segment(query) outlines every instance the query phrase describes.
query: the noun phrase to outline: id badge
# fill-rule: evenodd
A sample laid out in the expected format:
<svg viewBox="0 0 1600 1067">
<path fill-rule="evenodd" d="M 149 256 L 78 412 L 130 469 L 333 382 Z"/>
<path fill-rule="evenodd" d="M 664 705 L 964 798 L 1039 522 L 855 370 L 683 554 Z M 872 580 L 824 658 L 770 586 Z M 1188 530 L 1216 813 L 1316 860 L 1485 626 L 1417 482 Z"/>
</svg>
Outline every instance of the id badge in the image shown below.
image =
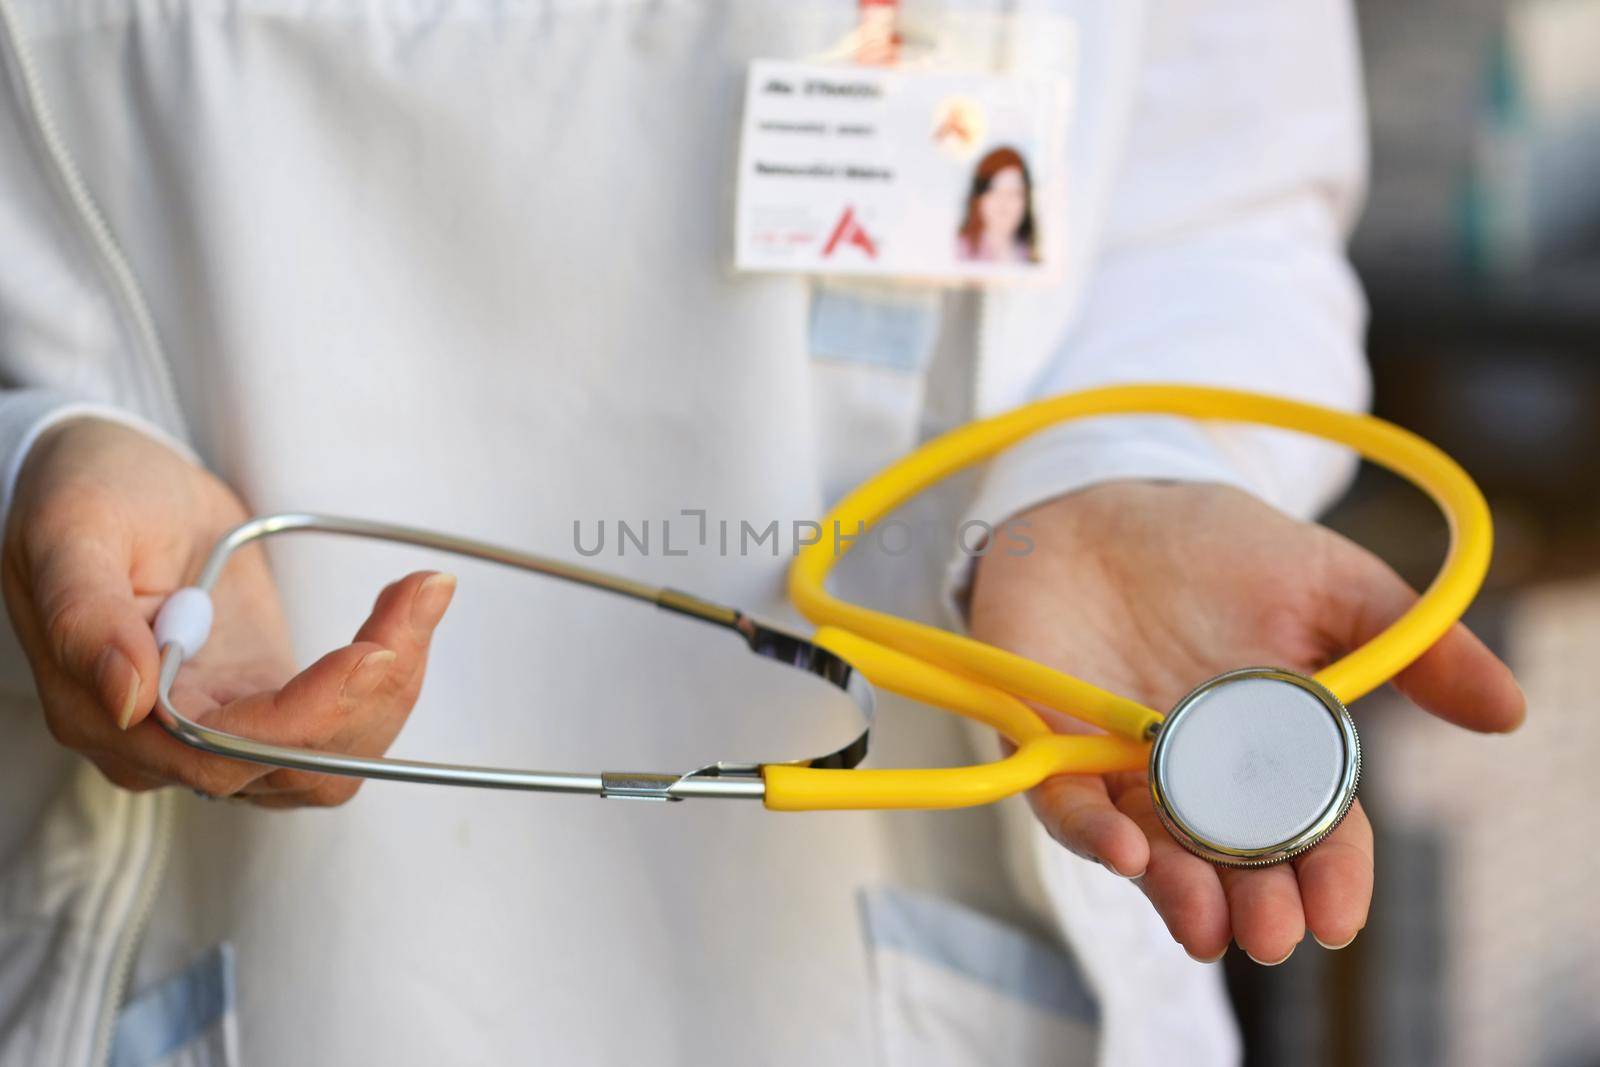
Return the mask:
<svg viewBox="0 0 1600 1067">
<path fill-rule="evenodd" d="M 1052 279 L 1060 268 L 1064 244 L 1064 151 L 1070 111 L 1070 81 L 1063 75 L 979 73 L 759 60 L 751 65 L 741 135 L 736 203 L 735 265 L 738 270 L 838 275 L 873 275 L 953 284 Z"/>
</svg>

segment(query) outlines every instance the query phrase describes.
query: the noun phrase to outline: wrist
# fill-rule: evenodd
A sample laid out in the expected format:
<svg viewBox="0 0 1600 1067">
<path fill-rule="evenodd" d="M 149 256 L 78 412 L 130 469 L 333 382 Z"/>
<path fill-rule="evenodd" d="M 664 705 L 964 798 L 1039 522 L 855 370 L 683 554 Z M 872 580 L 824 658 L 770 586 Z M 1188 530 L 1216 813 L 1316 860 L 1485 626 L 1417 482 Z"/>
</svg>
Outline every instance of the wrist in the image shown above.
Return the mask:
<svg viewBox="0 0 1600 1067">
<path fill-rule="evenodd" d="M 5 486 L 5 535 L 8 543 L 41 521 L 52 527 L 62 522 L 103 521 L 115 516 L 143 521 L 159 516 L 162 523 L 183 522 L 185 515 L 201 521 L 211 512 L 207 505 L 215 495 L 206 486 L 216 482 L 187 447 L 158 428 L 120 410 L 89 405 L 69 405 L 53 413 L 30 430 L 12 459 Z"/>
<path fill-rule="evenodd" d="M 1023 558 L 1038 555 L 1041 547 L 1057 553 L 1079 544 L 1091 548 L 1103 547 L 1107 539 L 1116 536 L 1118 523 L 1127 523 L 1130 514 L 1160 506 L 1163 499 L 1216 491 L 1239 492 L 1227 486 L 1159 479 L 1115 479 L 1081 487 L 1049 498 L 1016 512 L 996 527 L 1026 536 L 1030 550 L 1025 552 L 986 551 L 976 560 L 979 567 L 996 558 Z"/>
<path fill-rule="evenodd" d="M 20 482 L 26 477 L 31 481 L 38 470 L 46 466 L 45 460 L 59 451 L 63 442 L 77 439 L 85 430 L 130 435 L 163 447 L 190 465 L 201 467 L 200 459 L 187 444 L 139 415 L 115 406 L 47 394 L 19 422 L 6 443 L 10 451 L 0 461 L 0 511 L 9 519 Z"/>
</svg>

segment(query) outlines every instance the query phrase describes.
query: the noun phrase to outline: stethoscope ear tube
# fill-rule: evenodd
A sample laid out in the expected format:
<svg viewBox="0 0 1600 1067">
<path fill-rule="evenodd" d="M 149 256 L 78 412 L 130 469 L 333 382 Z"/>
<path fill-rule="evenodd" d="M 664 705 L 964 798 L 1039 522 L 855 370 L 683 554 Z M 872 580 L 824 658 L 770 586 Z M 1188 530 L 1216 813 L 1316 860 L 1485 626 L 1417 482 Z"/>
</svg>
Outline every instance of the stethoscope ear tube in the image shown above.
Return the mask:
<svg viewBox="0 0 1600 1067">
<path fill-rule="evenodd" d="M 488 561 L 623 596 L 736 633 L 754 654 L 817 678 L 848 698 L 861 720 L 861 728 L 832 749 L 796 764 L 821 769 L 852 768 L 864 758 L 874 710 L 874 691 L 864 677 L 836 653 L 776 627 L 766 626 L 733 609 L 675 590 L 651 586 L 589 568 L 488 543 L 414 528 L 340 516 L 288 513 L 254 518 L 226 533 L 213 549 L 194 584 L 173 592 L 159 610 L 153 628 L 162 657 L 157 690 L 156 719 L 170 734 L 192 747 L 226 757 L 308 772 L 398 781 L 544 792 L 588 794 L 606 798 L 669 801 L 697 798 L 763 799 L 767 790 L 759 762 L 721 760 L 684 772 L 620 771 L 570 772 L 518 769 L 351 755 L 271 743 L 218 730 L 178 710 L 171 694 L 182 664 L 202 652 L 213 624 L 212 590 L 233 552 L 254 541 L 288 532 L 321 532 L 403 543 Z"/>
</svg>

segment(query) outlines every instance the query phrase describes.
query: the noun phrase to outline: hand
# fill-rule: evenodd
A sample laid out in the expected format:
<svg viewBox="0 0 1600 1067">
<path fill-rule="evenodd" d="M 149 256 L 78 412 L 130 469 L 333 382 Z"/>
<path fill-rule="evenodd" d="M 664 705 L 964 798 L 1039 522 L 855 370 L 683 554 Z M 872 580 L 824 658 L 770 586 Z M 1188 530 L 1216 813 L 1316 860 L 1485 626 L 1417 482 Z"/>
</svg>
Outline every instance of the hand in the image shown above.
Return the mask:
<svg viewBox="0 0 1600 1067">
<path fill-rule="evenodd" d="M 54 427 L 38 440 L 22 467 L 6 531 L 0 576 L 9 613 L 32 669 L 49 728 L 58 741 L 88 757 L 112 783 L 136 791 L 177 783 L 215 797 L 239 795 L 267 808 L 340 804 L 353 796 L 362 780 L 265 767 L 204 753 L 173 739 L 153 719 L 159 657 L 150 624 L 164 597 L 193 579 L 218 536 L 247 517 L 241 502 L 219 480 L 137 431 L 104 420 L 80 419 Z M 385 588 L 354 641 L 296 675 L 282 609 L 259 545 L 235 553 L 213 593 L 217 619 L 206 647 L 181 671 L 172 696 L 176 707 L 214 727 L 264 741 L 365 755 L 381 754 L 398 734 L 421 688 L 429 641 L 454 592 L 453 577 L 417 572 Z"/>
<path fill-rule="evenodd" d="M 1416 596 L 1396 574 L 1374 556 L 1324 527 L 1295 521 L 1236 488 L 1118 481 L 1060 497 L 1023 515 L 1035 547 L 1025 556 L 991 552 L 978 563 L 971 601 L 971 631 L 978 637 L 1164 711 L 1201 681 L 1241 666 L 1282 666 L 1310 674 L 1367 641 L 1401 614 Z M 1281 963 L 1309 931 L 1325 946 L 1343 947 L 1365 924 L 1373 886 L 1373 837 L 1359 801 L 1334 834 L 1290 863 L 1248 870 L 1218 868 L 1184 850 L 1162 827 L 1152 805 L 1145 773 L 1055 777 L 1031 791 L 1030 802 L 1043 825 L 1066 848 L 1137 882 L 1188 954 L 1203 961 L 1218 958 L 1233 938 L 1257 963 Z M 1525 701 L 1508 668 L 1459 624 L 1395 680 L 1400 691 L 1419 706 L 1455 724 L 1478 731 L 1510 731 L 1524 719 Z M 1075 720 L 1052 714 L 1057 730 L 1085 731 Z"/>
</svg>

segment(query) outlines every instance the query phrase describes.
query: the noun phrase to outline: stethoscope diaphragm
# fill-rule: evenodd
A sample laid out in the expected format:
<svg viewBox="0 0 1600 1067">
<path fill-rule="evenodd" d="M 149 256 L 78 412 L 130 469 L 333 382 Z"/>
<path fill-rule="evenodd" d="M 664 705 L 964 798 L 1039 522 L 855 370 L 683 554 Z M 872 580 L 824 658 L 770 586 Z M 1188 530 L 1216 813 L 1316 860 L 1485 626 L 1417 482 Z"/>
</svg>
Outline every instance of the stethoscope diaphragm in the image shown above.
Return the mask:
<svg viewBox="0 0 1600 1067">
<path fill-rule="evenodd" d="M 1349 712 L 1333 694 L 1311 678 L 1276 668 L 1248 668 L 1225 673 L 1199 686 L 1180 701 L 1165 718 L 1150 752 L 1150 785 L 1155 808 L 1165 826 L 1186 849 L 1210 861 L 1231 866 L 1261 866 L 1288 860 L 1315 845 L 1341 823 L 1355 799 L 1361 764 L 1360 742 Z"/>
</svg>

